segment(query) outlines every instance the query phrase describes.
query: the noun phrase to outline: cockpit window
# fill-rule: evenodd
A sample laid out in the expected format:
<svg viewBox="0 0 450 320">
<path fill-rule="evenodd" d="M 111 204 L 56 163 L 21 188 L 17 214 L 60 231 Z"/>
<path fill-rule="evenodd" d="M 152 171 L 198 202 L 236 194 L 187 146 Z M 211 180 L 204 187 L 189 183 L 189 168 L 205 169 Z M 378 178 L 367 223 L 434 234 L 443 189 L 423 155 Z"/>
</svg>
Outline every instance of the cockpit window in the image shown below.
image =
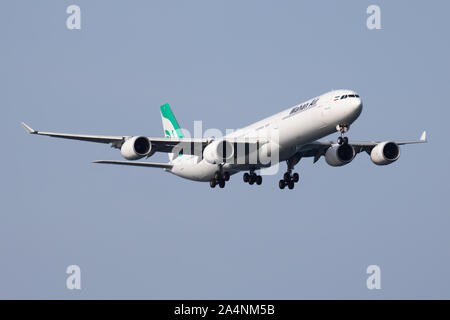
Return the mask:
<svg viewBox="0 0 450 320">
<path fill-rule="evenodd" d="M 336 96 L 334 97 L 334 101 L 341 100 L 348 98 L 357 98 L 361 97 L 357 94 L 346 94 L 348 95 Z"/>
</svg>

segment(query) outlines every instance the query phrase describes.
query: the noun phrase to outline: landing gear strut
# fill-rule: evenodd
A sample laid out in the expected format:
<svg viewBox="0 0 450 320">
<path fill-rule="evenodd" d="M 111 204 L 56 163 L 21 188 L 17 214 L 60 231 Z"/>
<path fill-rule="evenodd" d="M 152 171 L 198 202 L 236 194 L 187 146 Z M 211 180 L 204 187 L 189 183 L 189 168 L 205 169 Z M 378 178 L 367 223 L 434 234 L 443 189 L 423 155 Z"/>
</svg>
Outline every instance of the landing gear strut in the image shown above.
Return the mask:
<svg viewBox="0 0 450 320">
<path fill-rule="evenodd" d="M 250 173 L 245 172 L 243 176 L 243 180 L 245 183 L 249 183 L 251 185 L 255 184 L 260 185 L 262 184 L 262 176 L 258 175 L 254 172 L 254 169 L 252 169 L 251 168 Z"/>
<path fill-rule="evenodd" d="M 220 165 L 219 169 L 220 170 L 216 172 L 214 176 L 210 181 L 210 186 L 211 188 L 215 188 L 216 185 L 219 185 L 220 188 L 224 188 L 225 186 L 225 182 L 230 180 L 230 176 L 229 172 L 222 172 L 222 168 Z"/>
<path fill-rule="evenodd" d="M 279 181 L 279 189 L 283 189 L 287 186 L 288 188 L 292 190 L 293 189 L 295 184 L 299 181 L 299 174 L 295 172 L 293 174 L 292 171 L 294 168 L 295 164 L 296 164 L 300 161 L 300 157 L 299 156 L 295 156 L 293 157 L 287 161 L 288 168 L 286 173 L 284 173 L 283 177 L 284 178 Z"/>
<path fill-rule="evenodd" d="M 338 137 L 337 142 L 339 145 L 348 144 L 348 137 L 345 137 L 344 135 L 349 129 L 349 125 L 337 125 L 336 128 L 339 133 L 340 131 L 340 137 Z"/>
</svg>

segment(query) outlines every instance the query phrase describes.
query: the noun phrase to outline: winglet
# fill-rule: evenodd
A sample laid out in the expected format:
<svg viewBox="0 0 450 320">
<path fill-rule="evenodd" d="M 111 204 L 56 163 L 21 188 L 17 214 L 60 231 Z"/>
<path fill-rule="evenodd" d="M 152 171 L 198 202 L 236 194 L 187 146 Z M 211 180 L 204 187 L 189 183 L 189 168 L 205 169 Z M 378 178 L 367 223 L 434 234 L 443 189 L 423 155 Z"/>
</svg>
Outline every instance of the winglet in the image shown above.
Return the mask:
<svg viewBox="0 0 450 320">
<path fill-rule="evenodd" d="M 427 142 L 426 130 L 425 132 L 424 130 L 420 138 L 421 143 L 422 142 Z"/>
<path fill-rule="evenodd" d="M 21 123 L 22 125 L 26 130 L 29 134 L 36 134 L 37 132 L 37 131 L 33 129 L 23 122 Z"/>
</svg>

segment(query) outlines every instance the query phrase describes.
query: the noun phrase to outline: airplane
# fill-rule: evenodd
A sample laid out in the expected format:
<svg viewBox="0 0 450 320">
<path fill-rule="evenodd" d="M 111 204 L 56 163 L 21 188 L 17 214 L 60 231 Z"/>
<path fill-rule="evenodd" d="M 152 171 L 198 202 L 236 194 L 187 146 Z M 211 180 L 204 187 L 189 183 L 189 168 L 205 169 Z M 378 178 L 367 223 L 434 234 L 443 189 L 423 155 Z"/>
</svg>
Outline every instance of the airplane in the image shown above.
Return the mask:
<svg viewBox="0 0 450 320">
<path fill-rule="evenodd" d="M 98 160 L 93 163 L 160 168 L 177 176 L 196 181 L 209 182 L 211 189 L 217 186 L 224 188 L 231 175 L 244 171 L 243 181 L 251 185 L 262 183 L 262 176 L 255 171 L 286 162 L 287 170 L 278 184 L 280 189 L 292 189 L 299 180 L 299 174 L 292 171 L 301 158 L 312 157 L 315 164 L 323 155 L 328 165 L 338 167 L 350 163 L 358 153 L 365 151 L 375 165 L 389 165 L 400 158 L 400 145 L 423 143 L 427 142 L 425 130 L 419 140 L 403 141 L 377 141 L 351 142 L 345 134 L 362 112 L 363 104 L 361 98 L 355 91 L 341 89 L 331 91 L 289 108 L 276 114 L 220 137 L 210 137 L 193 138 L 185 137 L 169 105 L 164 103 L 160 108 L 165 137 L 129 136 L 110 136 L 46 132 L 36 131 L 22 121 L 23 127 L 31 134 L 109 144 L 114 148 L 120 149 L 121 155 L 130 161 Z M 152 156 L 156 152 L 168 153 L 169 163 L 134 161 Z M 324 141 L 318 140 L 331 134 L 336 131 L 339 135 L 336 141 Z"/>
</svg>

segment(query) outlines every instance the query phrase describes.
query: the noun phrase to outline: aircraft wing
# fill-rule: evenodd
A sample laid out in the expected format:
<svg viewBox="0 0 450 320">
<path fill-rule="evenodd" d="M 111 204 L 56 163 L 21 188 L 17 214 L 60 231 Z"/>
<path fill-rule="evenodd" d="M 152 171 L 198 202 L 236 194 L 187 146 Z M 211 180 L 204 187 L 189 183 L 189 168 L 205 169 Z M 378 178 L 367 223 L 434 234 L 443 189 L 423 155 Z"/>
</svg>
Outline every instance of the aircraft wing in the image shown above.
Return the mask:
<svg viewBox="0 0 450 320">
<path fill-rule="evenodd" d="M 319 160 L 320 157 L 325 154 L 326 150 L 331 146 L 336 145 L 336 141 L 316 141 L 311 143 L 303 145 L 298 147 L 298 154 L 302 157 L 314 157 L 314 163 Z M 369 155 L 373 148 L 378 144 L 385 141 L 349 141 L 349 144 L 353 146 L 357 154 L 365 150 Z M 426 131 L 423 131 L 422 135 L 420 136 L 419 140 L 395 141 L 391 141 L 399 145 L 405 145 L 410 144 L 425 143 L 427 142 Z"/>
<path fill-rule="evenodd" d="M 153 167 L 166 169 L 170 169 L 174 166 L 172 164 L 166 163 L 143 162 L 128 161 L 124 161 L 104 160 L 96 160 L 98 161 L 93 161 L 93 163 L 108 164 L 123 165 L 134 166 L 149 167 Z"/>
<path fill-rule="evenodd" d="M 28 133 L 33 134 L 68 139 L 101 143 L 110 144 L 111 147 L 120 148 L 125 141 L 132 136 L 118 136 L 96 135 L 62 133 L 38 131 L 33 129 L 22 121 L 22 125 Z M 192 138 L 152 137 L 146 137 L 150 140 L 155 151 L 166 152 L 170 153 L 173 149 L 176 146 L 186 151 L 185 154 L 190 150 L 194 150 L 194 146 L 199 148 L 201 151 L 212 139 L 195 138 L 191 139 Z"/>
<path fill-rule="evenodd" d="M 62 133 L 48 132 L 38 131 L 33 129 L 29 126 L 23 122 L 21 124 L 26 130 L 29 134 L 34 134 L 47 136 L 61 138 L 77 140 L 94 142 L 101 143 L 112 143 L 121 142 L 127 137 L 123 136 L 115 136 L 97 135 L 75 134 Z"/>
<path fill-rule="evenodd" d="M 152 148 L 155 152 L 178 153 L 193 155 L 202 155 L 202 152 L 205 147 L 215 139 L 209 138 L 187 138 L 165 137 L 147 137 L 152 144 Z M 33 129 L 23 122 L 21 124 L 29 134 L 33 134 L 53 137 L 60 138 L 92 142 L 110 144 L 112 147 L 121 149 L 122 144 L 128 139 L 132 136 L 118 136 L 96 135 L 80 134 L 62 133 L 38 131 Z M 254 144 L 267 142 L 264 139 L 248 138 L 243 139 L 234 139 L 229 141 L 235 143 Z"/>
</svg>

